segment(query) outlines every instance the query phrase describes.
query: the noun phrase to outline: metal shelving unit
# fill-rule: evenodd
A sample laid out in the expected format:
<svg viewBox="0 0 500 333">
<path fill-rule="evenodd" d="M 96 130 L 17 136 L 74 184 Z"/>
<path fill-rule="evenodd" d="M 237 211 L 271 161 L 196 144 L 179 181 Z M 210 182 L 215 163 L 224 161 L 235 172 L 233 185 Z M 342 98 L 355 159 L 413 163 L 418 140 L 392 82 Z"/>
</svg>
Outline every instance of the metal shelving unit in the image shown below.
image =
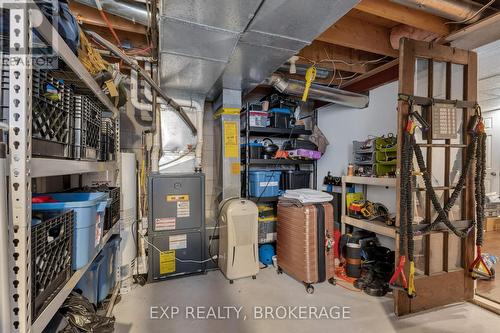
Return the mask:
<svg viewBox="0 0 500 333">
<path fill-rule="evenodd" d="M 312 165 L 313 188 L 317 189 L 317 161 L 313 160 L 272 159 L 249 159 L 249 145 L 251 137 L 262 136 L 286 139 L 296 137 L 300 135 L 308 135 L 312 134 L 312 130 L 298 129 L 297 128 L 289 129 L 262 127 L 250 127 L 250 118 L 248 114 L 245 118 L 246 120 L 245 128 L 241 130 L 241 133 L 244 138 L 245 147 L 245 157 L 242 161 L 242 166 L 244 170 L 243 183 L 245 187 L 245 191 L 244 196 L 249 199 L 257 202 L 277 202 L 277 197 L 265 198 L 266 197 L 256 198 L 249 197 L 249 175 L 250 167 L 261 166 L 279 166 L 286 165 L 291 166 Z M 242 111 L 246 113 L 249 108 L 248 102 Z M 314 113 L 314 123 L 317 123 L 317 115 L 315 110 Z"/>
<path fill-rule="evenodd" d="M 74 174 L 97 173 L 109 172 L 106 176 L 114 175 L 118 180 L 120 166 L 118 155 L 115 162 L 95 162 L 40 158 L 31 158 L 32 138 L 31 128 L 32 116 L 32 74 L 29 65 L 32 55 L 32 30 L 36 29 L 43 38 L 78 77 L 83 85 L 116 117 L 120 114 L 79 60 L 66 44 L 57 31 L 41 12 L 32 0 L 19 2 L 11 2 L 7 12 L 10 17 L 10 26 L 9 43 L 10 47 L 9 86 L 9 154 L 7 159 L 9 180 L 8 189 L 1 189 L 9 194 L 8 201 L 8 230 L 0 230 L 9 234 L 8 249 L 0 249 L 8 252 L 10 258 L 8 279 L 10 287 L 10 295 L 0 295 L 1 308 L 11 309 L 8 318 L 1 318 L 10 323 L 9 332 L 16 333 L 41 332 L 50 320 L 89 266 L 75 272 L 71 278 L 32 325 L 31 310 L 31 199 L 32 193 L 31 182 L 32 178 Z M 101 242 L 101 248 L 113 233 L 119 231 L 119 222 L 104 237 Z M 116 148 L 119 153 L 119 125 L 117 125 Z"/>
<path fill-rule="evenodd" d="M 291 138 L 295 138 L 301 135 L 311 135 L 313 131 L 297 128 L 289 129 L 262 127 L 250 127 L 250 115 L 245 116 L 246 121 L 245 128 L 241 130 L 241 136 L 245 139 L 241 140 L 245 143 L 245 157 L 242 161 L 243 175 L 242 185 L 244 186 L 244 192 L 243 196 L 256 203 L 260 203 L 277 204 L 279 197 L 250 197 L 249 192 L 249 172 L 251 167 L 273 167 L 277 168 L 285 166 L 285 167 L 306 165 L 312 168 L 312 187 L 317 189 L 317 161 L 313 160 L 274 159 L 253 159 L 249 158 L 249 145 L 251 137 L 262 137 L 287 139 Z M 249 110 L 249 104 L 247 103 L 242 112 Z M 261 244 L 275 243 L 277 241 L 274 240 L 270 242 L 258 242 Z M 314 123 L 317 123 L 317 115 L 315 110 L 314 115 Z"/>
</svg>

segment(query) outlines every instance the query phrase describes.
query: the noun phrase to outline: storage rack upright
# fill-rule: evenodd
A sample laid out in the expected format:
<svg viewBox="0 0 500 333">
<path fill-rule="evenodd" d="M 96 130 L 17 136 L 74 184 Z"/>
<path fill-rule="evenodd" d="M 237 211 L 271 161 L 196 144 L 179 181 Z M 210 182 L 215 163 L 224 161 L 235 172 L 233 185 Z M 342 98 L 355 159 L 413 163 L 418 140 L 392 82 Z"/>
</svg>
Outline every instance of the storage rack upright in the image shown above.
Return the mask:
<svg viewBox="0 0 500 333">
<path fill-rule="evenodd" d="M 7 14 L 10 18 L 9 48 L 10 52 L 9 81 L 9 119 L 8 124 L 9 154 L 5 160 L 8 168 L 4 177 L 8 176 L 7 188 L 0 189 L 1 193 L 8 193 L 7 212 L 0 212 L 9 221 L 8 225 L 1 225 L 0 233 L 8 233 L 9 238 L 7 244 L 1 243 L 0 251 L 8 253 L 10 259 L 7 271 L 1 271 L 0 280 L 9 280 L 10 293 L 0 295 L 1 309 L 7 309 L 0 313 L 1 318 L 0 330 L 15 333 L 42 332 L 48 323 L 90 265 L 90 263 L 73 273 L 70 279 L 57 293 L 34 322 L 31 317 L 31 216 L 32 178 L 78 174 L 83 175 L 94 174 L 101 175 L 116 186 L 119 181 L 120 162 L 118 157 L 113 161 L 103 162 L 48 158 L 33 158 L 31 154 L 32 140 L 32 72 L 29 65 L 32 55 L 33 32 L 35 28 L 57 55 L 73 72 L 94 97 L 98 99 L 115 118 L 119 115 L 118 111 L 52 25 L 41 12 L 32 0 L 12 1 L 7 6 Z M 100 250 L 113 233 L 119 233 L 120 223 L 116 223 L 110 231 L 103 236 L 99 248 Z M 119 153 L 119 123 L 117 119 L 115 152 Z"/>
<path fill-rule="evenodd" d="M 242 193 L 244 197 L 257 203 L 271 203 L 276 204 L 279 197 L 251 197 L 249 191 L 249 172 L 251 167 L 272 167 L 291 166 L 312 165 L 312 188 L 317 189 L 317 160 L 271 159 L 250 159 L 249 145 L 251 138 L 258 137 L 277 138 L 284 139 L 295 138 L 301 135 L 312 135 L 311 130 L 293 128 L 287 128 L 255 127 L 250 125 L 250 118 L 249 113 L 245 115 L 245 128 L 240 130 L 242 135 L 245 147 L 245 155 L 242 159 L 242 184 L 244 187 Z M 248 112 L 250 103 L 247 103 L 241 111 L 241 115 Z M 315 109 L 312 114 L 313 120 L 313 124 L 317 124 L 317 113 Z"/>
</svg>

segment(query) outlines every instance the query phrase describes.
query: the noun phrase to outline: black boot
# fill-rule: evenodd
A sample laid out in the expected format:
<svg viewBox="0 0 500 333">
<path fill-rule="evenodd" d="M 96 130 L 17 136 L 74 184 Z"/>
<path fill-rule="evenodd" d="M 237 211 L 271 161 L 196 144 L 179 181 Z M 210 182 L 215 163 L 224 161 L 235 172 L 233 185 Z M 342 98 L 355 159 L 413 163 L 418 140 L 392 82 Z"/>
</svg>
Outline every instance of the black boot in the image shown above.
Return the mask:
<svg viewBox="0 0 500 333">
<path fill-rule="evenodd" d="M 360 278 L 354 281 L 353 286 L 358 289 L 362 290 L 363 289 L 369 284 L 373 282 L 375 274 L 373 270 L 369 269 L 366 274 Z"/>
</svg>

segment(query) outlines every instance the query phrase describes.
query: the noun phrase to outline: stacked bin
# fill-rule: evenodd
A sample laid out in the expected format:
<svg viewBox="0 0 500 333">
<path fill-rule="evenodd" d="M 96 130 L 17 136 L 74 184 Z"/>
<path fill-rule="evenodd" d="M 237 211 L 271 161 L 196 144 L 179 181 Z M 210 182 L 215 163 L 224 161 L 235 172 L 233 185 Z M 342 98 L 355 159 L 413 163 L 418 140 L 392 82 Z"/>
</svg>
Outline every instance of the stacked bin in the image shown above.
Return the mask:
<svg viewBox="0 0 500 333">
<path fill-rule="evenodd" d="M 73 232 L 72 254 L 72 269 L 77 270 L 88 264 L 98 251 L 103 232 L 104 217 L 105 209 L 108 203 L 108 193 L 97 192 L 93 193 L 55 193 L 40 195 L 34 195 L 34 198 L 46 197 L 51 202 L 33 203 L 32 208 L 34 212 L 44 211 L 47 212 L 58 212 L 70 209 L 74 210 L 75 216 L 75 220 Z"/>
<path fill-rule="evenodd" d="M 73 240 L 74 214 L 73 209 L 56 213 L 48 211 L 34 211 L 31 229 L 31 246 L 32 294 L 31 298 L 32 302 L 32 317 L 34 321 L 38 316 L 49 303 L 57 292 L 71 277 L 71 259 L 73 251 Z"/>
<path fill-rule="evenodd" d="M 397 142 L 396 137 L 390 136 L 388 137 L 380 137 L 376 138 L 375 143 L 376 150 L 375 153 L 375 157 L 376 163 L 374 167 L 376 175 L 380 177 L 383 176 L 393 175 L 396 171 L 397 159 Z"/>
<path fill-rule="evenodd" d="M 93 262 L 89 269 L 80 280 L 74 289 L 81 292 L 83 296 L 87 298 L 89 302 L 97 306 L 101 302 L 105 300 L 112 291 L 117 281 L 116 277 L 118 264 L 119 266 L 118 260 L 120 237 L 116 235 L 111 238 L 105 245 L 100 253 Z"/>
<path fill-rule="evenodd" d="M 249 195 L 252 197 L 273 197 L 278 196 L 280 192 L 280 188 L 279 183 L 280 183 L 281 171 L 271 170 L 258 170 L 254 171 L 249 171 Z"/>
<path fill-rule="evenodd" d="M 100 103 L 87 96 L 81 95 L 75 95 L 74 100 L 75 110 L 73 134 L 74 142 L 74 152 L 73 156 L 75 159 L 96 160 L 100 157 L 101 122 L 102 110 L 103 109 Z"/>
<path fill-rule="evenodd" d="M 353 146 L 354 164 L 357 170 L 364 170 L 362 175 L 367 176 L 373 176 L 375 171 L 374 169 L 375 161 L 375 139 L 371 139 L 364 141 L 353 141 Z"/>
</svg>

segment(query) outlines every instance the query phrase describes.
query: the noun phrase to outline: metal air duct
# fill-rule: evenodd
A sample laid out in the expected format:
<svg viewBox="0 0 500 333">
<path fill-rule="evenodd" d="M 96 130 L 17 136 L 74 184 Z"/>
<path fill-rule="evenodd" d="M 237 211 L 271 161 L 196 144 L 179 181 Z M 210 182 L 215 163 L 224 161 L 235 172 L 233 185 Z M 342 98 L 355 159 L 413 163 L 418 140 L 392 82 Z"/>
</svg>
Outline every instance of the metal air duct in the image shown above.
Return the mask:
<svg viewBox="0 0 500 333">
<path fill-rule="evenodd" d="M 206 0 L 202 1 L 190 0 L 162 0 L 159 22 L 160 79 L 161 87 L 170 91 L 175 90 L 203 94 L 209 99 L 213 99 L 220 95 L 222 89 L 240 90 L 246 93 L 266 79 L 292 56 L 296 54 L 355 6 L 361 0 Z"/>
<path fill-rule="evenodd" d="M 355 93 L 338 89 L 315 84 L 313 84 L 310 89 L 308 98 L 337 104 L 355 108 L 366 108 L 369 103 L 369 97 L 365 95 Z M 305 81 L 288 80 L 278 75 L 272 75 L 267 83 L 271 84 L 276 89 L 282 93 L 298 96 L 302 96 L 305 86 Z"/>
<path fill-rule="evenodd" d="M 475 15 L 482 9 L 483 5 L 481 4 L 470 1 L 456 0 L 390 0 L 393 2 L 409 7 L 413 8 L 454 21 L 463 21 L 468 23 L 472 23 L 480 19 L 482 15 L 481 14 Z"/>
</svg>

